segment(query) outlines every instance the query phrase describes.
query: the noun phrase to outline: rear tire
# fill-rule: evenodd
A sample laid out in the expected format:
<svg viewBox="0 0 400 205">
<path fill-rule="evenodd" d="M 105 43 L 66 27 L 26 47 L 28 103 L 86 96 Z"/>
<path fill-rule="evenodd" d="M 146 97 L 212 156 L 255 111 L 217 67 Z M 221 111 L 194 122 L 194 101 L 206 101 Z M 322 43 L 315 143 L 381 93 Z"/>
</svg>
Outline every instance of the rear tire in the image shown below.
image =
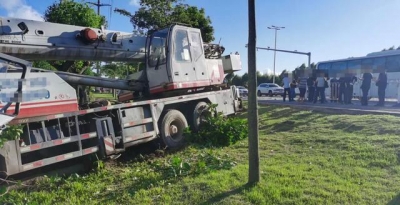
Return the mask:
<svg viewBox="0 0 400 205">
<path fill-rule="evenodd" d="M 202 117 L 204 116 L 204 112 L 206 112 L 208 107 L 209 107 L 207 103 L 205 102 L 198 102 L 196 106 L 194 108 L 192 112 L 190 120 L 191 120 L 190 126 L 191 124 L 191 130 L 195 132 L 198 132 L 200 128 L 201 124 L 203 120 Z"/>
<path fill-rule="evenodd" d="M 262 94 L 260 90 L 258 90 L 257 94 L 260 98 L 262 95 Z"/>
<path fill-rule="evenodd" d="M 184 130 L 189 126 L 185 117 L 180 111 L 176 110 L 169 110 L 164 116 L 161 123 L 160 127 L 161 138 L 163 143 L 169 148 L 178 148 L 184 144 L 185 137 L 184 134 Z"/>
</svg>

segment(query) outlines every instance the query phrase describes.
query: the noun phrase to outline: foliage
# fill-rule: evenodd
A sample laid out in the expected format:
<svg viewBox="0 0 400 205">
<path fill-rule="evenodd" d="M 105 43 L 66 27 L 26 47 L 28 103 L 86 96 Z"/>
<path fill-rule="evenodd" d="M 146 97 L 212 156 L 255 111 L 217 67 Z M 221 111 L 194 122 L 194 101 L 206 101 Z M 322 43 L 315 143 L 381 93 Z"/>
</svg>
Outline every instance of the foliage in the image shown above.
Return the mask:
<svg viewBox="0 0 400 205">
<path fill-rule="evenodd" d="M 144 190 L 151 189 L 158 186 L 167 187 L 187 177 L 202 176 L 214 172 L 218 170 L 222 171 L 231 169 L 237 165 L 232 156 L 228 154 L 212 150 L 197 150 L 190 147 L 182 152 L 161 158 L 140 155 L 130 163 L 116 164 L 111 165 L 106 163 L 98 165 L 97 170 L 90 174 L 86 175 L 82 175 L 74 174 L 70 176 L 63 177 L 55 176 L 45 176 L 41 179 L 33 182 L 31 187 L 21 187 L 15 190 L 10 190 L 8 194 L 0 198 L 0 204 L 19 204 L 22 202 L 25 204 L 64 204 L 68 201 L 68 204 L 97 204 L 98 200 L 102 201 L 107 198 L 118 204 L 138 204 L 137 200 L 130 197 L 139 194 Z M 123 190 L 131 192 L 131 194 L 120 194 L 118 190 Z M 156 201 L 161 200 L 159 197 L 154 197 Z M 139 204 L 150 204 L 142 201 Z M 24 197 L 27 193 L 31 197 Z M 108 203 L 104 201 L 101 203 Z"/>
<path fill-rule="evenodd" d="M 44 21 L 50 22 L 66 24 L 71 25 L 81 26 L 85 27 L 88 26 L 96 28 L 100 28 L 101 26 L 106 24 L 105 16 L 100 16 L 87 4 L 84 1 L 80 2 L 76 2 L 72 0 L 65 0 L 60 2 L 56 1 L 46 9 L 44 17 Z"/>
<path fill-rule="evenodd" d="M 49 6 L 45 12 L 44 19 L 45 21 L 49 22 L 88 27 L 100 28 L 101 26 L 106 24 L 105 17 L 97 15 L 95 11 L 87 4 L 84 1 L 80 2 L 76 2 L 72 0 L 65 0 L 60 2 L 58 0 Z M 94 75 L 89 68 L 92 67 L 92 63 L 85 61 L 36 61 L 34 63 L 35 67 L 51 70 L 55 70 L 76 73 Z"/>
<path fill-rule="evenodd" d="M 153 163 L 154 169 L 162 172 L 165 180 L 166 179 L 187 176 L 191 175 L 191 176 L 208 173 L 213 170 L 226 169 L 230 169 L 237 164 L 231 159 L 230 159 L 229 155 L 225 155 L 222 157 L 217 155 L 211 150 L 194 154 L 189 158 L 181 156 L 174 156 L 163 162 L 159 162 Z"/>
<path fill-rule="evenodd" d="M 117 78 L 121 79 L 125 79 L 127 75 L 127 74 L 131 74 L 137 72 L 138 70 L 139 65 L 135 63 L 131 63 L 119 62 L 117 63 L 109 63 L 102 66 L 100 70 L 101 70 L 101 74 L 111 78 L 119 77 Z"/>
<path fill-rule="evenodd" d="M 210 146 L 220 147 L 223 146 L 229 146 L 234 144 L 248 136 L 248 131 L 247 120 L 238 118 L 230 117 L 226 117 L 221 113 L 217 113 L 216 110 L 217 105 L 213 104 L 208 106 L 207 110 L 205 110 L 204 117 L 205 120 L 203 120 L 197 133 L 193 133 L 186 131 L 189 141 Z"/>
<path fill-rule="evenodd" d="M 133 24 L 134 28 L 143 31 L 141 32 L 151 31 L 164 28 L 168 26 L 173 23 L 180 23 L 187 24 L 193 27 L 200 29 L 202 34 L 203 40 L 205 42 L 211 42 L 215 39 L 214 36 L 214 30 L 210 17 L 206 16 L 204 8 L 200 8 L 200 9 L 195 6 L 191 6 L 187 4 L 183 4 L 181 0 L 140 0 L 141 7 L 133 14 L 123 9 L 115 9 L 115 11 L 130 18 L 131 23 Z"/>
<path fill-rule="evenodd" d="M 10 125 L 12 126 L 8 126 L 5 130 L 4 129 L 0 135 L 0 148 L 3 147 L 4 143 L 5 143 L 8 141 L 19 139 L 21 135 L 23 132 L 23 125 Z"/>
<path fill-rule="evenodd" d="M 87 174 L 68 177 L 47 177 L 28 184 L 28 187 L 11 188 L 8 193 L 0 198 L 0 204 L 272 204 L 276 205 L 291 204 L 322 204 L 326 205 L 341 204 L 399 204 L 400 176 L 400 164 L 398 157 L 400 144 L 399 117 L 384 115 L 362 115 L 326 114 L 280 106 L 263 106 L 259 107 L 260 121 L 260 169 L 263 180 L 256 187 L 247 187 L 248 171 L 248 144 L 246 139 L 228 147 L 216 148 L 206 148 L 198 146 L 190 146 L 172 154 L 148 158 L 144 161 L 132 160 L 133 153 L 125 153 L 116 161 L 105 161 L 103 171 L 94 171 Z M 199 155 L 211 155 L 215 159 L 236 165 L 229 169 L 214 169 L 219 163 L 209 163 L 207 170 L 197 174 L 191 173 L 174 177 L 170 168 L 176 156 L 183 163 L 188 162 L 192 167 L 201 161 Z M 130 150 L 139 150 L 138 146 Z M 247 118 L 244 113 L 240 118 Z"/>
</svg>

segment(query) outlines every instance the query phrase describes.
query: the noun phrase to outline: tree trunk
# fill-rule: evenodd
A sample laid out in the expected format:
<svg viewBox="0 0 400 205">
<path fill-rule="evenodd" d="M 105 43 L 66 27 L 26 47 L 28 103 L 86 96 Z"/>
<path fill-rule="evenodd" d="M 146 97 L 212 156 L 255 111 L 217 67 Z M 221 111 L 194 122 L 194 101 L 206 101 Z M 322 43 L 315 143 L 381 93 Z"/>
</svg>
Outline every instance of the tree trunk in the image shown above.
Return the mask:
<svg viewBox="0 0 400 205">
<path fill-rule="evenodd" d="M 249 134 L 248 138 L 249 146 L 249 178 L 248 183 L 252 185 L 256 184 L 260 181 L 259 154 L 259 136 L 258 113 L 257 90 L 256 59 L 256 30 L 255 7 L 255 0 L 248 0 L 249 29 L 248 50 L 248 88 L 249 92 L 248 101 L 248 122 Z"/>
</svg>

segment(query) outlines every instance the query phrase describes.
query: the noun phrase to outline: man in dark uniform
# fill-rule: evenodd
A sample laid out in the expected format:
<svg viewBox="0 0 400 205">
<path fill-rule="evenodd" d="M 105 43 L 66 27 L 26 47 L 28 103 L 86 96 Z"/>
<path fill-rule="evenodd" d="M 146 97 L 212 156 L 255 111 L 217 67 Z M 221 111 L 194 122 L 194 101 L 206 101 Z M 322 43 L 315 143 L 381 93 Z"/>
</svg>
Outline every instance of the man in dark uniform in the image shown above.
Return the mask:
<svg viewBox="0 0 400 205">
<path fill-rule="evenodd" d="M 366 106 L 368 105 L 368 94 L 371 84 L 371 82 L 373 77 L 370 71 L 370 69 L 367 69 L 363 75 L 363 77 L 359 80 L 362 80 L 361 89 L 363 94 L 361 102 L 361 105 Z"/>
<path fill-rule="evenodd" d="M 384 106 L 385 102 L 385 92 L 387 85 L 387 75 L 383 67 L 379 70 L 381 71 L 379 75 L 378 79 L 376 83 L 376 85 L 378 88 L 378 92 L 379 100 L 378 104 L 375 105 L 378 106 Z"/>
<path fill-rule="evenodd" d="M 338 79 L 339 85 L 339 95 L 338 99 L 339 103 L 343 104 L 346 100 L 347 99 L 346 96 L 346 92 L 345 94 L 346 88 L 346 76 L 345 78 L 344 73 L 340 73 L 338 74 L 339 78 L 339 81 Z"/>
<path fill-rule="evenodd" d="M 313 102 L 316 88 L 315 87 L 315 79 L 312 73 L 307 80 L 308 92 L 308 102 Z"/>
</svg>

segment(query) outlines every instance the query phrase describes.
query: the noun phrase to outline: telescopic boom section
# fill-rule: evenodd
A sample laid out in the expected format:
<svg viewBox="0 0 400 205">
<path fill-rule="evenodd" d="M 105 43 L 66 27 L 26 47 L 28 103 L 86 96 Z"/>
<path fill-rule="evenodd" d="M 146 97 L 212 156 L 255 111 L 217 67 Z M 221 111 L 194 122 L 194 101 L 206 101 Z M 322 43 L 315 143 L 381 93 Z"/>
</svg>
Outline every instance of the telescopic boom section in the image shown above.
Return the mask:
<svg viewBox="0 0 400 205">
<path fill-rule="evenodd" d="M 3 18 L 0 18 L 0 44 L 1 52 L 10 55 L 27 60 L 69 60 L 74 61 L 78 60 L 97 61 L 104 61 L 109 62 L 113 61 L 126 62 L 144 62 L 145 58 L 146 37 L 137 35 L 132 33 L 127 33 L 102 29 L 84 27 L 69 25 L 45 22 L 13 18 Z"/>
</svg>

